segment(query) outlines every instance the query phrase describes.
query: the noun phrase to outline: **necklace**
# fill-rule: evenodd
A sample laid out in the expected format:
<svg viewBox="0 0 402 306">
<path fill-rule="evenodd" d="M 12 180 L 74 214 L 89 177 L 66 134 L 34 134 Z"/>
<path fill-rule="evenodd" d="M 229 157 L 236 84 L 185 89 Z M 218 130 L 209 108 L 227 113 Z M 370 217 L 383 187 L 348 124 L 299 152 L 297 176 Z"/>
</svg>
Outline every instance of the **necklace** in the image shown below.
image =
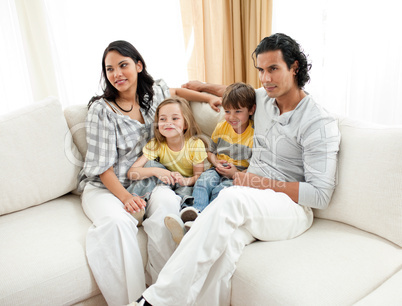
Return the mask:
<svg viewBox="0 0 402 306">
<path fill-rule="evenodd" d="M 133 104 L 132 104 L 130 109 L 128 110 L 126 110 L 122 108 L 118 105 L 117 101 L 114 101 L 117 107 L 124 112 L 128 113 L 132 111 L 133 107 Z"/>
</svg>

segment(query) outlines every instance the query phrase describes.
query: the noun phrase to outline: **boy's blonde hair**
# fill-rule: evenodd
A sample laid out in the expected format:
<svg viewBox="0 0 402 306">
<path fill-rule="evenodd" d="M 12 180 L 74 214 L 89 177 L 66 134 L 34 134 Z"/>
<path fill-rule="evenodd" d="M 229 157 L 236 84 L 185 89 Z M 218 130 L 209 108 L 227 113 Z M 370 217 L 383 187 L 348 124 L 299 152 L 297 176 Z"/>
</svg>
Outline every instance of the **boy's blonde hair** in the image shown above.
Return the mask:
<svg viewBox="0 0 402 306">
<path fill-rule="evenodd" d="M 239 109 L 245 107 L 250 111 L 256 103 L 255 89 L 251 86 L 242 82 L 238 82 L 232 84 L 227 87 L 223 95 L 222 100 L 222 105 L 224 109 Z"/>
<path fill-rule="evenodd" d="M 191 109 L 188 101 L 182 98 L 176 96 L 174 97 L 168 98 L 161 102 L 158 106 L 155 113 L 154 123 L 154 135 L 156 142 L 156 148 L 152 149 L 157 149 L 161 143 L 166 143 L 166 137 L 161 134 L 158 128 L 158 125 L 160 110 L 163 106 L 171 104 L 178 104 L 182 114 L 185 124 L 184 134 L 185 140 L 192 138 L 199 138 L 205 143 L 204 139 L 200 137 L 202 133 L 201 130 L 196 122 Z"/>
</svg>

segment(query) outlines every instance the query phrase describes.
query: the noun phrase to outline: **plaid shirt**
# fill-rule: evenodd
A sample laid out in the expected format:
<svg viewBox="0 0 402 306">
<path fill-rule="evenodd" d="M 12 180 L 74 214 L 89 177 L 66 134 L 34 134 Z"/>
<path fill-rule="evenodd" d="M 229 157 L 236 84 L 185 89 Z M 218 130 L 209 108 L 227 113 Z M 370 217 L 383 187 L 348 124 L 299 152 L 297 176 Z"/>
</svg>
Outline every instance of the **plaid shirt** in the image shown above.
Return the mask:
<svg viewBox="0 0 402 306">
<path fill-rule="evenodd" d="M 153 101 L 147 115 L 141 108 L 141 111 L 145 124 L 142 124 L 126 115 L 114 113 L 103 98 L 93 103 L 88 112 L 86 120 L 86 138 L 88 147 L 84 165 L 78 177 L 79 181 L 78 191 L 82 192 L 86 184 L 90 183 L 98 187 L 105 188 L 99 176 L 111 167 L 113 167 L 115 173 L 121 184 L 126 188 L 132 183 L 127 177 L 127 172 L 131 166 L 142 153 L 142 150 L 145 145 L 152 137 L 152 132 L 156 108 L 165 98 L 170 97 L 169 89 L 163 80 L 156 80 L 153 87 L 154 91 Z"/>
</svg>

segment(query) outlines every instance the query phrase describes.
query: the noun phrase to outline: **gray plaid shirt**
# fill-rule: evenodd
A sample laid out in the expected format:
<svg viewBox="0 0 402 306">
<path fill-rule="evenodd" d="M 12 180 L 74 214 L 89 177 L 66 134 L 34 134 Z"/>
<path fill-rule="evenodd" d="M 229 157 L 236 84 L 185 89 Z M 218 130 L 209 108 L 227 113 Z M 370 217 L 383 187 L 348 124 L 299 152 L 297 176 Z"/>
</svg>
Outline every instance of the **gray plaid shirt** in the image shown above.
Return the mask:
<svg viewBox="0 0 402 306">
<path fill-rule="evenodd" d="M 82 192 L 86 184 L 90 183 L 98 187 L 105 188 L 99 176 L 112 166 L 115 173 L 122 185 L 126 188 L 132 183 L 127 177 L 127 172 L 131 166 L 142 153 L 142 150 L 146 143 L 151 139 L 155 113 L 157 107 L 165 98 L 170 97 L 169 88 L 163 80 L 156 80 L 153 87 L 154 91 L 153 102 L 147 114 L 141 109 L 145 125 L 125 115 L 113 112 L 104 99 L 97 100 L 93 103 L 88 112 L 86 120 L 86 139 L 88 144 L 88 148 L 83 168 L 78 176 L 79 182 L 78 191 Z"/>
</svg>

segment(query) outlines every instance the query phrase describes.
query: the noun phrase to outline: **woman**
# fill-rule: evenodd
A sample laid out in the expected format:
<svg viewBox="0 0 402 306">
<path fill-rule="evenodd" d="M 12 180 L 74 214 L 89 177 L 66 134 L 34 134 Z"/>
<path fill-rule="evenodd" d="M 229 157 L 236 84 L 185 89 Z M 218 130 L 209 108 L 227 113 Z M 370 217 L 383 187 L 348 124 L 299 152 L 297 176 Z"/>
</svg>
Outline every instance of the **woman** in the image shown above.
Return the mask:
<svg viewBox="0 0 402 306">
<path fill-rule="evenodd" d="M 151 138 L 153 122 L 156 108 L 160 102 L 171 95 L 178 95 L 189 100 L 205 101 L 215 108 L 220 104 L 220 99 L 208 94 L 202 94 L 186 89 L 169 89 L 163 80 L 154 81 L 147 71 L 145 62 L 137 50 L 127 41 L 114 41 L 105 49 L 102 60 L 102 75 L 104 90 L 103 95 L 93 97 L 88 104 L 88 113 L 86 121 L 86 128 L 88 148 L 83 169 L 80 174 L 79 190 L 83 191 L 82 196 L 82 205 L 87 216 L 93 223 L 87 234 L 86 250 L 88 261 L 99 288 L 109 305 L 124 305 L 140 295 L 145 289 L 145 279 L 142 259 L 137 239 L 137 219 L 142 219 L 141 213 L 145 206 L 145 201 L 129 193 L 126 188 L 131 184 L 126 172 L 141 154 L 143 147 Z M 147 205 L 143 227 L 148 236 L 148 260 L 146 271 L 148 284 L 155 282 L 159 272 L 174 250 L 176 246 L 164 224 L 164 219 L 167 214 L 173 213 L 178 214 L 180 199 L 169 187 L 160 186 L 155 189 Z"/>
</svg>

